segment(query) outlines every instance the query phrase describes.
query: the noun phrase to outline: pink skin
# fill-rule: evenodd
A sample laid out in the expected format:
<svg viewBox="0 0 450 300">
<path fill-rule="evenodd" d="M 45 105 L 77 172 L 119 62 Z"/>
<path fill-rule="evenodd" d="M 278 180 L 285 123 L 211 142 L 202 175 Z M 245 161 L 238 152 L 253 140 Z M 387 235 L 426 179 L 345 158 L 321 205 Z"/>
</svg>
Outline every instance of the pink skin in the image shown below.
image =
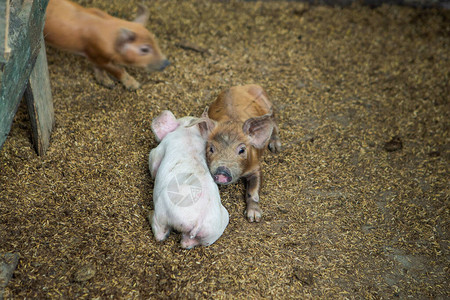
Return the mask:
<svg viewBox="0 0 450 300">
<path fill-rule="evenodd" d="M 159 241 L 164 241 L 172 229 L 182 233 L 181 247 L 187 249 L 200 245 L 207 246 L 213 243 L 222 235 L 229 221 L 228 213 L 221 203 L 218 188 L 211 176 L 207 167 L 205 155 L 205 144 L 207 136 L 202 130 L 201 124 L 197 118 L 187 117 L 176 119 L 170 111 L 165 111 L 152 121 L 152 129 L 160 144 L 150 152 L 149 159 L 150 172 L 155 181 L 153 194 L 154 212 L 149 218 L 155 238 Z"/>
</svg>

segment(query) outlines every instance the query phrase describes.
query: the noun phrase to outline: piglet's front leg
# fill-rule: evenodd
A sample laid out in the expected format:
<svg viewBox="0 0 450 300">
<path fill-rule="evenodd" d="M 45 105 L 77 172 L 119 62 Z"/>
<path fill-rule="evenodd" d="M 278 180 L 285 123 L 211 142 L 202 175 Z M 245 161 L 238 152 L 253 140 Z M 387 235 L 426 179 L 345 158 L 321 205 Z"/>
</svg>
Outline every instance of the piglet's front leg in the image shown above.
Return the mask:
<svg viewBox="0 0 450 300">
<path fill-rule="evenodd" d="M 124 70 L 122 77 L 120 79 L 121 82 L 128 90 L 133 91 L 139 89 L 140 85 L 140 83 L 133 77 Z"/>
<path fill-rule="evenodd" d="M 121 82 L 127 89 L 132 91 L 137 90 L 140 86 L 139 82 L 133 77 L 129 74 L 121 67 L 116 66 L 111 63 L 107 63 L 103 64 L 97 64 L 97 68 L 102 70 L 97 72 L 96 70 L 95 75 L 98 82 L 109 88 L 113 87 L 114 85 L 111 86 L 110 82 L 106 78 L 108 75 L 108 73 Z"/>
<path fill-rule="evenodd" d="M 259 168 L 253 172 L 246 177 L 247 182 L 246 197 L 246 202 L 247 206 L 246 211 L 246 215 L 249 222 L 260 222 L 262 214 L 262 211 L 259 206 L 259 191 L 261 183 L 261 172 Z"/>
</svg>

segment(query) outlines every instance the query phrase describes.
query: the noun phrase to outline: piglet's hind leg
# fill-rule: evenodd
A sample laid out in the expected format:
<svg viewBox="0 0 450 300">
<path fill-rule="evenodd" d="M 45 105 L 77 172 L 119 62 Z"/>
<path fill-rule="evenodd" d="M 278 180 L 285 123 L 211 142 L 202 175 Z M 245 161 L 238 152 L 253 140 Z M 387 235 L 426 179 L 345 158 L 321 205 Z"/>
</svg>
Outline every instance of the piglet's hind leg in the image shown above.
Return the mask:
<svg viewBox="0 0 450 300">
<path fill-rule="evenodd" d="M 169 236 L 170 232 L 170 228 L 165 223 L 164 225 L 159 223 L 157 219 L 154 215 L 154 212 L 150 212 L 148 216 L 148 219 L 151 224 L 153 233 L 157 241 L 163 241 Z"/>
<path fill-rule="evenodd" d="M 115 84 L 114 80 L 110 78 L 108 73 L 104 70 L 97 67 L 94 67 L 94 75 L 98 83 L 108 88 L 112 88 L 116 85 Z"/>
<path fill-rule="evenodd" d="M 185 249 L 190 249 L 200 244 L 197 238 L 190 238 L 190 234 L 183 233 L 181 243 L 181 247 Z"/>
</svg>

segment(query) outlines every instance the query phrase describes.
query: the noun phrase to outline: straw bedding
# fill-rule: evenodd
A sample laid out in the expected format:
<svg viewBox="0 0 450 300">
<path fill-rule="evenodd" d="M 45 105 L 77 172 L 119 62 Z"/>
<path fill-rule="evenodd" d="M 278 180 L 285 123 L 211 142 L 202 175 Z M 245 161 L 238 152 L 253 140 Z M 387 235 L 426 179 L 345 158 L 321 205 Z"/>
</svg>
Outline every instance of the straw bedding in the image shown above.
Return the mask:
<svg viewBox="0 0 450 300">
<path fill-rule="evenodd" d="M 24 106 L 20 107 L 10 134 L 0 154 L 0 253 L 19 253 L 19 264 L 5 290 L 5 298 L 90 298 L 307 298 L 427 298 L 444 299 L 449 297 L 449 192 L 448 188 L 449 142 L 450 11 L 384 5 L 376 8 L 356 5 L 344 8 L 307 5 L 294 2 L 148 1 L 151 17 L 148 26 L 173 64 L 162 72 L 149 74 L 139 70 L 129 70 L 144 85 L 136 92 L 129 92 L 119 85 L 110 90 L 95 83 L 91 66 L 84 58 L 47 47 L 56 121 L 50 148 L 45 157 L 37 157 L 31 146 L 29 120 Z M 146 216 L 152 208 L 152 183 L 147 164 L 148 151 L 157 144 L 150 129 L 151 119 L 164 109 L 171 109 L 176 116 L 197 115 L 226 87 L 256 82 L 264 87 L 276 107 L 283 148 L 278 156 L 266 151 L 262 163 L 264 182 L 261 192 L 262 223 L 247 223 L 244 214 L 244 183 L 220 187 L 222 202 L 230 213 L 230 223 L 223 235 L 214 245 L 186 251 L 179 248 L 180 235 L 172 234 L 164 244 L 155 242 Z M 100 8 L 126 20 L 134 17 L 136 1 L 85 1 L 79 3 Z"/>
</svg>

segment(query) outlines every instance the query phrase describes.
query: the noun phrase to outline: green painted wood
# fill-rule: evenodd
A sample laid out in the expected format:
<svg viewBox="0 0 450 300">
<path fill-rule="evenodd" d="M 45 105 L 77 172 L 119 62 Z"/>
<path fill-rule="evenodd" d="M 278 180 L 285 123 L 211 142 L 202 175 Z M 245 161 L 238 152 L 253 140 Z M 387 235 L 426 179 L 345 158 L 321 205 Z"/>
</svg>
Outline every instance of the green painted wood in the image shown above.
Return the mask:
<svg viewBox="0 0 450 300">
<path fill-rule="evenodd" d="M 30 75 L 29 81 L 24 96 L 27 102 L 28 110 L 32 127 L 32 137 L 35 148 L 38 155 L 44 155 L 48 147 L 52 130 L 54 126 L 54 112 L 51 91 L 48 68 L 44 40 L 42 35 L 40 51 L 33 69 Z"/>
<path fill-rule="evenodd" d="M 22 1 L 12 1 L 11 6 L 8 41 L 11 52 L 9 57 L 6 62 L 0 62 L 0 148 L 1 148 L 10 130 L 13 119 L 17 111 L 20 101 L 27 86 L 30 75 L 33 68 L 41 46 L 41 40 L 45 16 L 45 10 L 49 0 L 24 0 Z"/>
</svg>

